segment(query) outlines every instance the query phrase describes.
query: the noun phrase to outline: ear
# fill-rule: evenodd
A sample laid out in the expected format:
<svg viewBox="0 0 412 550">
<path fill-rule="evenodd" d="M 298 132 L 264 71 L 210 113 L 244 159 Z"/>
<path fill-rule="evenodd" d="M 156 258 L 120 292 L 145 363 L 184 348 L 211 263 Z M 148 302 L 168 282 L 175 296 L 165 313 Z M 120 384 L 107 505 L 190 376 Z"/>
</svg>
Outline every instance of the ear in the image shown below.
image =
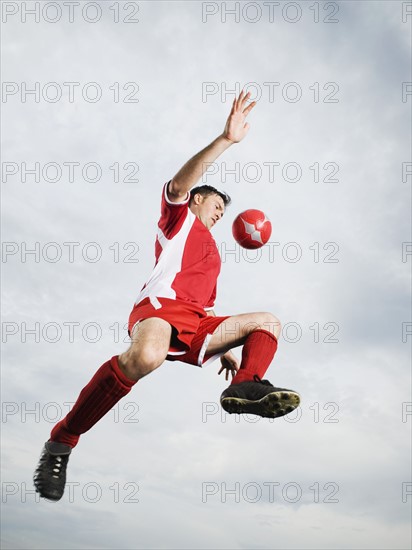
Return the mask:
<svg viewBox="0 0 412 550">
<path fill-rule="evenodd" d="M 202 201 L 202 195 L 200 193 L 196 193 L 193 198 L 193 202 L 197 205 L 201 203 Z"/>
</svg>

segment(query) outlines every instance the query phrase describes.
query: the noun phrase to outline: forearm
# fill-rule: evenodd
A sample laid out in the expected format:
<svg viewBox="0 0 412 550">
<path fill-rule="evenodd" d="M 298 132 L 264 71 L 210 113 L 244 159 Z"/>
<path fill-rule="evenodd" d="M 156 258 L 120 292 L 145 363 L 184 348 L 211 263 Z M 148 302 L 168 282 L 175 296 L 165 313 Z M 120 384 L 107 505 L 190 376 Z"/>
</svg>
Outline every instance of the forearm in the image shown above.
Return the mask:
<svg viewBox="0 0 412 550">
<path fill-rule="evenodd" d="M 199 180 L 210 165 L 227 149 L 234 143 L 240 142 L 246 135 L 249 129 L 249 123 L 244 121 L 256 102 L 254 101 L 248 105 L 247 104 L 250 95 L 249 91 L 245 96 L 243 89 L 238 98 L 234 99 L 233 104 L 223 132 L 215 140 L 185 163 L 183 167 L 178 171 L 171 181 L 168 188 L 170 199 L 174 202 L 179 202 Z"/>
<path fill-rule="evenodd" d="M 197 183 L 209 166 L 212 163 L 227 149 L 234 143 L 220 134 L 215 140 L 202 150 L 195 155 L 188 161 L 184 165 L 173 178 L 170 191 L 173 194 L 185 195 Z"/>
</svg>

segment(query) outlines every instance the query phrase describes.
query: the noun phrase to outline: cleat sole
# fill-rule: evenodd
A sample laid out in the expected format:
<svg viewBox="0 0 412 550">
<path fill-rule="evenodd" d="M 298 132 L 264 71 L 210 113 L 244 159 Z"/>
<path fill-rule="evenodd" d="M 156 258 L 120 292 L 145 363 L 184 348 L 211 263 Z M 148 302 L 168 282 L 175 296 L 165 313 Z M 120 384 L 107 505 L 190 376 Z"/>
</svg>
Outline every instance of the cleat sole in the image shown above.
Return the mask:
<svg viewBox="0 0 412 550">
<path fill-rule="evenodd" d="M 247 399 L 234 397 L 226 397 L 220 400 L 223 409 L 230 414 L 253 414 L 264 417 L 271 418 L 275 418 L 283 416 L 292 412 L 300 405 L 300 396 L 295 391 L 284 391 L 274 392 L 268 394 L 259 400 L 253 401 Z"/>
</svg>

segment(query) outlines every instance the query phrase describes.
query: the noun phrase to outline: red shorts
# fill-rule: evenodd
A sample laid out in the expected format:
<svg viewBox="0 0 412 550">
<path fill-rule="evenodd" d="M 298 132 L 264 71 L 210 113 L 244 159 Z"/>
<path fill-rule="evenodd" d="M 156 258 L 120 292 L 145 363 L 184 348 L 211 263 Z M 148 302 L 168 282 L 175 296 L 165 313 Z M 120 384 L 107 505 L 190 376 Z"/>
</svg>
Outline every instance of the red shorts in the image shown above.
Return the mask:
<svg viewBox="0 0 412 550">
<path fill-rule="evenodd" d="M 150 297 L 135 305 L 129 317 L 128 330 L 131 336 L 135 326 L 138 322 L 148 318 L 160 318 L 166 320 L 173 328 L 169 352 L 166 359 L 173 361 L 177 360 L 194 365 L 201 366 L 208 364 L 221 356 L 224 352 L 213 354 L 205 353 L 212 335 L 216 329 L 228 316 L 215 317 L 207 315 L 204 309 L 188 302 L 161 297 L 157 298 Z"/>
</svg>

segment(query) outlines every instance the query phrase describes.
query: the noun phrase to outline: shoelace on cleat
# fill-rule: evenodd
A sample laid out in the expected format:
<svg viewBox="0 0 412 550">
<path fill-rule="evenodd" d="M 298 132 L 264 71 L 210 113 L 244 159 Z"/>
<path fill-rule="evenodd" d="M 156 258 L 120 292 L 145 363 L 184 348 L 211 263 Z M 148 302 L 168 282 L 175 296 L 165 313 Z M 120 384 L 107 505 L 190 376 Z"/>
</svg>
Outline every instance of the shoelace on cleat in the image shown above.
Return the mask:
<svg viewBox="0 0 412 550">
<path fill-rule="evenodd" d="M 254 381 L 258 383 L 261 383 L 265 385 L 269 385 L 272 386 L 272 385 L 269 380 L 262 380 L 258 375 L 254 375 Z"/>
</svg>

